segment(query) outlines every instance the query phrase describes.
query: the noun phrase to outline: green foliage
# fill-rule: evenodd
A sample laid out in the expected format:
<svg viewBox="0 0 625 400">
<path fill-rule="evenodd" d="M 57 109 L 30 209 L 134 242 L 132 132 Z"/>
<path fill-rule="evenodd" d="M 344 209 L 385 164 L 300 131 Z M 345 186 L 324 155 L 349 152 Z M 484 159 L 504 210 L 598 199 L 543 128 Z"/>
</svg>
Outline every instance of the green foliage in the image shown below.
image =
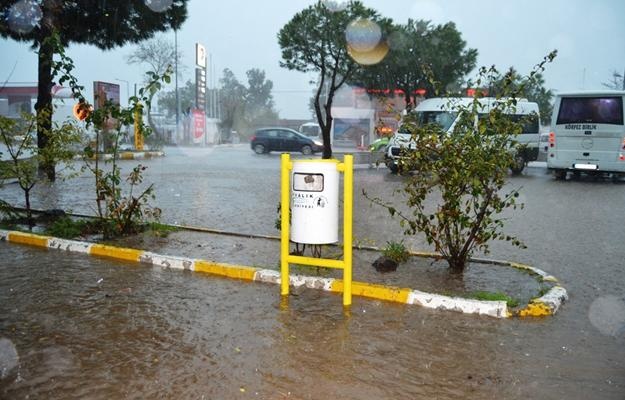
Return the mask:
<svg viewBox="0 0 625 400">
<path fill-rule="evenodd" d="M 184 86 L 178 88 L 178 94 L 181 110 L 184 112 L 189 109 L 194 107 L 195 103 L 196 84 L 188 80 Z M 160 93 L 157 101 L 159 109 L 160 109 L 166 112 L 168 117 L 172 117 L 175 116 L 177 107 L 176 102 L 176 94 L 175 89 L 171 91 L 164 91 Z"/>
<path fill-rule="evenodd" d="M 334 96 L 337 90 L 348 81 L 360 66 L 349 56 L 345 34 L 348 24 L 356 19 L 363 18 L 377 23 L 386 34 L 391 23 L 389 19 L 382 19 L 376 11 L 366 7 L 359 1 L 351 1 L 341 10 L 330 9 L 320 1 L 299 12 L 278 32 L 278 41 L 282 51 L 282 57 L 281 66 L 288 69 L 307 73 L 313 72 L 318 74 L 317 88 L 314 105 L 316 118 L 322 131 L 324 147 L 323 158 L 330 158 L 332 154 L 330 142 L 330 131 L 332 124 L 331 108 Z M 324 101 L 320 98 L 323 91 L 326 95 Z"/>
<path fill-rule="evenodd" d="M 48 145 L 44 148 L 38 148 L 35 138 L 35 129 L 40 118 L 45 118 L 41 113 L 37 116 L 24 113 L 18 121 L 0 115 L 0 141 L 7 149 L 8 160 L 0 163 L 0 180 L 9 179 L 15 179 L 24 194 L 25 206 L 28 220 L 32 220 L 32 216 L 30 200 L 30 193 L 33 187 L 43 179 L 38 173 L 38 166 L 45 163 L 61 161 L 70 170 L 73 166 L 74 147 L 81 141 L 81 134 L 77 126 L 70 121 L 66 121 L 60 125 L 54 124 L 51 129 L 43 131 Z"/>
<path fill-rule="evenodd" d="M 118 165 L 118 145 L 124 128 L 135 123 L 135 116 L 142 113 L 144 106 L 149 109 L 154 95 L 161 89 L 163 84 L 169 83 L 172 69 L 169 65 L 163 74 L 147 71 L 147 84 L 138 90 L 138 96 L 129 97 L 129 107 L 122 107 L 107 100 L 98 109 L 91 112 L 85 120 L 87 126 L 93 126 L 96 131 L 95 149 L 88 145 L 84 150 L 86 166 L 94 175 L 97 209 L 106 238 L 140 232 L 147 220 L 159 220 L 161 209 L 149 206 L 149 200 L 155 198 L 153 185 L 141 188 L 145 166 L 138 164 L 124 180 Z M 61 75 L 59 83 L 68 83 L 75 97 L 89 109 L 89 105 L 82 92 L 83 88 L 72 74 L 73 62 L 65 53 L 57 38 L 53 43 L 61 59 L 55 63 L 55 71 Z M 110 169 L 101 169 L 98 151 L 103 135 L 111 138 L 111 149 L 113 156 Z M 146 136 L 152 131 L 142 123 L 142 118 L 138 118 L 139 128 Z M 127 189 L 124 195 L 123 184 Z"/>
<path fill-rule="evenodd" d="M 351 83 L 368 88 L 398 90 L 402 90 L 405 98 L 406 108 L 412 108 L 416 104 L 414 91 L 418 89 L 426 89 L 426 97 L 434 97 L 443 92 L 454 94 L 464 85 L 464 76 L 475 68 L 477 53 L 476 49 L 466 49 L 466 43 L 462 38 L 454 23 L 450 22 L 442 25 L 432 25 L 429 21 L 409 19 L 405 25 L 394 25 L 389 36 L 391 50 L 382 62 L 376 65 L 360 69 L 351 80 Z"/>
<path fill-rule="evenodd" d="M 475 251 L 488 253 L 490 240 L 504 240 L 515 246 L 524 247 L 520 240 L 504 232 L 505 219 L 502 215 L 502 211 L 524 206 L 517 203 L 518 189 L 504 190 L 509 167 L 512 163 L 517 144 L 515 137 L 521 130 L 521 124 L 510 119 L 507 115 L 514 110 L 517 100 L 512 91 L 512 96 L 484 102 L 476 95 L 468 105 L 450 100 L 449 108 L 459 116 L 451 133 L 444 132 L 438 124 L 420 125 L 413 115 L 408 115 L 403 123 L 404 127 L 412 136 L 413 151 L 404 150 L 400 169 L 414 172 L 407 177 L 403 188 L 397 191 L 405 196 L 409 212 L 403 212 L 384 200 L 377 198 L 369 199 L 386 208 L 392 216 L 397 215 L 406 235 L 423 234 L 428 243 L 447 261 L 452 272 L 460 273 L 464 271 L 467 261 Z M 529 79 L 544 69 L 544 65 L 555 57 L 555 53 L 551 53 L 531 72 Z M 497 72 L 494 68 L 481 68 L 478 83 Z"/>
<path fill-rule="evenodd" d="M 486 80 L 482 86 L 488 89 L 488 95 L 494 97 L 499 97 L 506 96 L 512 93 L 517 97 L 521 97 L 538 104 L 540 112 L 540 120 L 543 125 L 550 125 L 553 108 L 552 99 L 553 95 L 552 91 L 545 88 L 545 83 L 544 78 L 541 73 L 537 73 L 531 76 L 523 77 L 514 68 L 510 68 L 505 74 L 497 73 L 492 75 Z"/>
<path fill-rule="evenodd" d="M 56 237 L 69 239 L 77 237 L 84 233 L 88 225 L 88 222 L 84 220 L 76 220 L 68 216 L 56 219 L 53 223 L 46 228 L 45 234 Z"/>
<path fill-rule="evenodd" d="M 274 124 L 278 118 L 278 114 L 274 109 L 273 97 L 271 93 L 273 86 L 273 81 L 265 79 L 265 72 L 258 69 L 251 69 L 246 72 L 248 80 L 247 86 L 239 81 L 231 70 L 226 68 L 223 72 L 223 76 L 220 80 L 221 88 L 219 97 L 222 114 L 222 127 L 227 135 L 232 130 L 236 130 L 245 136 L 253 131 L 255 127 Z"/>
<path fill-rule="evenodd" d="M 401 242 L 388 241 L 386 247 L 382 251 L 383 256 L 392 260 L 399 264 L 404 262 L 408 260 L 410 255 L 402 240 Z"/>
<path fill-rule="evenodd" d="M 39 90 L 36 107 L 38 117 L 37 124 L 37 142 L 40 149 L 47 148 L 49 141 L 48 133 L 52 126 L 52 96 L 50 90 L 54 82 L 53 68 L 55 51 L 53 41 L 64 47 L 72 43 L 90 44 L 106 50 L 129 43 L 134 43 L 147 39 L 156 32 L 179 28 L 187 17 L 187 0 L 176 0 L 163 12 L 154 12 L 143 1 L 132 1 L 112 0 L 106 1 L 86 0 L 79 2 L 73 2 L 70 7 L 62 2 L 29 2 L 30 7 L 39 7 L 43 17 L 41 23 L 29 30 L 14 31 L 8 23 L 0 23 L 0 36 L 19 41 L 31 42 L 38 56 Z M 56 179 L 55 165 L 58 160 L 50 159 L 42 159 L 38 169 L 47 175 L 48 179 L 52 181 Z M 0 5 L 0 15 L 6 15 L 16 1 L 3 1 Z"/>
<path fill-rule="evenodd" d="M 466 297 L 479 300 L 490 301 L 505 301 L 507 304 L 507 306 L 513 308 L 519 306 L 519 300 L 511 297 L 501 292 L 476 291 L 471 293 Z"/>
</svg>

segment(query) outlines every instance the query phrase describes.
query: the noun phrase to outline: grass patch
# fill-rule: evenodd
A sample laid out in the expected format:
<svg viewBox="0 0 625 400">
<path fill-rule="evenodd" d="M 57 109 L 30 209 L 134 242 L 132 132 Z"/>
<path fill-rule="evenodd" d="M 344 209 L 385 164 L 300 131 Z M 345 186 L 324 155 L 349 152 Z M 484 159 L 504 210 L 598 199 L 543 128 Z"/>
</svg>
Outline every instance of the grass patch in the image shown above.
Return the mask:
<svg viewBox="0 0 625 400">
<path fill-rule="evenodd" d="M 513 308 L 518 306 L 520 301 L 505 294 L 506 293 L 498 292 L 476 291 L 468 294 L 467 297 L 474 299 L 488 301 L 505 301 L 509 307 Z"/>
<path fill-rule="evenodd" d="M 403 242 L 403 241 L 399 242 L 389 241 L 386 246 L 382 251 L 383 256 L 394 261 L 399 264 L 408 260 L 409 256 L 408 251 Z"/>
<path fill-rule="evenodd" d="M 169 225 L 156 222 L 152 222 L 147 225 L 147 227 L 155 236 L 160 237 L 167 237 L 170 233 L 180 231 L 180 228 Z"/>
</svg>

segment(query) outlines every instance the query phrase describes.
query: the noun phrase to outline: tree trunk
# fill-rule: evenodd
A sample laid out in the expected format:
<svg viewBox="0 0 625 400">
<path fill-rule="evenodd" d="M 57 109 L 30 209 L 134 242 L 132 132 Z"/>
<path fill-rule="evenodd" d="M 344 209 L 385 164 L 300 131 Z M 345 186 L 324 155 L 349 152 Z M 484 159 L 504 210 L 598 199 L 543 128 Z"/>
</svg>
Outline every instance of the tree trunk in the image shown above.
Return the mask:
<svg viewBox="0 0 625 400">
<path fill-rule="evenodd" d="M 447 259 L 448 265 L 449 263 L 450 272 L 453 274 L 459 274 L 457 275 L 463 274 L 464 271 L 466 267 L 467 261 L 466 257 L 464 257 L 457 255 L 459 256 L 451 256 Z"/>
<path fill-rule="evenodd" d="M 53 46 L 44 40 L 41 40 L 39 45 L 38 62 L 38 95 L 35 107 L 37 115 L 37 145 L 40 152 L 48 146 L 52 125 L 52 97 L 51 90 L 53 85 L 52 76 Z M 55 181 L 55 165 L 54 160 L 43 159 L 38 166 L 39 176 L 45 176 L 51 181 Z"/>
</svg>

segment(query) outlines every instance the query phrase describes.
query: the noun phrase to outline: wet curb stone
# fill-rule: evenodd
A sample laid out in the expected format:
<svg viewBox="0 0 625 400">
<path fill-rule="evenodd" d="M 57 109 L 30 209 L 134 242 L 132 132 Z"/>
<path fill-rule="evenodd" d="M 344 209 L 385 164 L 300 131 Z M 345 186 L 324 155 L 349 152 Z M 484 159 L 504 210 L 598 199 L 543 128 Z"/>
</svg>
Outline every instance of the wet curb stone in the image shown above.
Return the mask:
<svg viewBox="0 0 625 400">
<path fill-rule="evenodd" d="M 118 154 L 118 159 L 123 160 L 136 160 L 154 158 L 158 157 L 162 157 L 165 155 L 163 151 L 153 151 L 137 152 L 123 151 Z M 113 154 L 98 154 L 98 159 L 108 161 L 113 159 Z M 74 157 L 77 160 L 82 160 L 84 156 L 78 155 Z M 95 156 L 89 158 L 92 160 L 95 160 Z"/>
<path fill-rule="evenodd" d="M 96 256 L 157 266 L 204 273 L 237 279 L 275 284 L 280 284 L 280 271 L 174 256 L 162 255 L 147 251 L 58 238 L 15 231 L 0 230 L 0 241 L 87 254 Z M 561 286 L 557 285 L 551 288 L 545 295 L 531 300 L 528 305 L 514 313 L 509 311 L 505 301 L 485 301 L 433 294 L 407 288 L 401 288 L 354 281 L 352 285 L 352 295 L 387 301 L 417 305 L 431 309 L 456 311 L 464 313 L 483 315 L 499 318 L 539 316 L 554 315 L 568 296 L 566 290 Z M 295 275 L 290 275 L 290 285 L 338 293 L 343 292 L 343 281 L 338 279 Z M 522 264 L 496 260 L 486 260 L 474 259 L 474 261 L 508 266 L 529 271 L 540 276 L 543 280 L 557 283 L 556 278 L 537 268 Z M 421 252 L 412 252 L 414 256 L 429 257 L 437 257 L 437 253 Z"/>
</svg>

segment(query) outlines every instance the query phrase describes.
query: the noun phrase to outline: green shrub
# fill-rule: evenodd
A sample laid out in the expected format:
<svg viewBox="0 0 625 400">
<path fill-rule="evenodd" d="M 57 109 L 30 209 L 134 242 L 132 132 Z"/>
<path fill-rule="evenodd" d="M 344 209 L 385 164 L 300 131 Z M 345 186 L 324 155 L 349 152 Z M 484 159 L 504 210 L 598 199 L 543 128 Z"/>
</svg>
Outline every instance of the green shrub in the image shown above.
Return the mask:
<svg viewBox="0 0 625 400">
<path fill-rule="evenodd" d="M 398 263 L 398 264 L 407 261 L 409 257 L 408 251 L 403 242 L 404 241 L 398 242 L 391 241 L 387 242 L 387 246 L 383 249 L 382 253 L 385 257 L 390 259 Z"/>
<path fill-rule="evenodd" d="M 50 225 L 46 228 L 45 233 L 51 236 L 70 239 L 81 235 L 86 229 L 87 225 L 87 221 L 81 220 L 75 220 L 69 217 L 62 217 L 57 219 Z"/>
</svg>

